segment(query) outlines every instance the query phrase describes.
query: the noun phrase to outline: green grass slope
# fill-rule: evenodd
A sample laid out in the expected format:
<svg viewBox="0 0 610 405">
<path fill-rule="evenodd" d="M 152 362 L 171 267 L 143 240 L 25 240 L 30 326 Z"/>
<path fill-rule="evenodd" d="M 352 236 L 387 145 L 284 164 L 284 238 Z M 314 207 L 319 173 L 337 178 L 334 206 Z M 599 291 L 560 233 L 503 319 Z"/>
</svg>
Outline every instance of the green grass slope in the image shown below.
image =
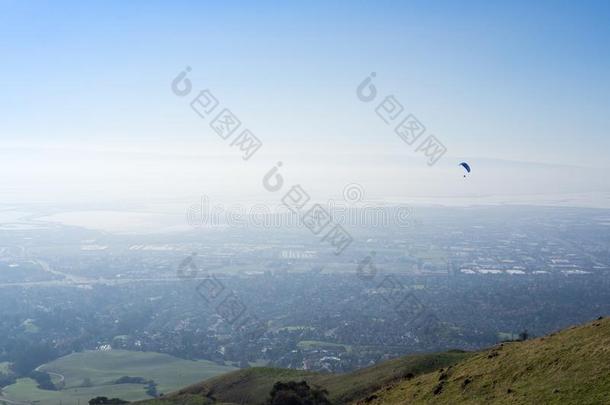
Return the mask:
<svg viewBox="0 0 610 405">
<path fill-rule="evenodd" d="M 34 381 L 28 378 L 19 379 L 16 383 L 7 387 L 3 391 L 4 397 L 15 401 L 37 401 L 50 404 L 75 404 L 79 401 L 84 404 L 90 399 L 97 396 L 119 397 L 128 400 L 139 400 L 151 397 L 145 393 L 145 384 L 115 384 L 114 381 L 123 376 L 141 377 L 147 380 L 154 380 L 157 384 L 158 393 L 174 391 L 185 385 L 235 370 L 233 367 L 221 366 L 209 361 L 190 361 L 159 353 L 113 350 L 108 352 L 96 351 L 88 351 L 71 354 L 41 366 L 39 370 L 51 373 L 53 383 L 60 385 L 60 391 L 52 391 L 39 389 Z"/>
<path fill-rule="evenodd" d="M 387 386 L 359 403 L 364 404 L 556 404 L 610 404 L 610 319 L 601 319 L 582 326 L 574 327 L 548 336 L 524 342 L 505 343 L 477 353 L 473 356 L 451 367 L 422 375 L 410 380 Z"/>
<path fill-rule="evenodd" d="M 472 354 L 459 352 L 415 355 L 392 360 L 348 374 L 320 374 L 303 371 L 269 368 L 253 368 L 241 370 L 226 374 L 183 389 L 162 399 L 149 401 L 138 402 L 142 405 L 168 405 L 172 404 L 189 405 L 197 405 L 210 403 L 255 404 L 264 403 L 274 383 L 278 381 L 305 380 L 311 385 L 322 387 L 328 390 L 330 399 L 335 403 L 348 403 L 367 396 L 386 385 L 403 379 L 410 375 L 418 375 L 454 364 L 470 356 Z"/>
</svg>

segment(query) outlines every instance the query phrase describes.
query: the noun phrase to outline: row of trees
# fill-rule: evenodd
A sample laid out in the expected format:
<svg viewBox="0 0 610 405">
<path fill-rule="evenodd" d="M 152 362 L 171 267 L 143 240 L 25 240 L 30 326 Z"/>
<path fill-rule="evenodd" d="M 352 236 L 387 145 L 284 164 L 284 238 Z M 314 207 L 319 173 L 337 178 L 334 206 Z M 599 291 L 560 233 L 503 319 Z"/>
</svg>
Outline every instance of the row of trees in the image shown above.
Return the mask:
<svg viewBox="0 0 610 405">
<path fill-rule="evenodd" d="M 100 396 L 89 400 L 89 405 L 109 405 L 126 404 L 130 402 L 117 398 L 112 398 L 110 399 L 106 397 Z"/>
</svg>

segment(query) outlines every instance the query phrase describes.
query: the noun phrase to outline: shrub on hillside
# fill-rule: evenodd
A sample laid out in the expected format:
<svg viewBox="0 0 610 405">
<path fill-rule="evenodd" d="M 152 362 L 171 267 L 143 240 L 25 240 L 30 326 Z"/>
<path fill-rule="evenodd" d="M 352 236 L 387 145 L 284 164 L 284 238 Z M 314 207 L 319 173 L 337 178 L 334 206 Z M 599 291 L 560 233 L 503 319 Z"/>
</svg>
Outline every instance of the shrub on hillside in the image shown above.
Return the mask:
<svg viewBox="0 0 610 405">
<path fill-rule="evenodd" d="M 328 393 L 326 390 L 318 388 L 312 388 L 304 381 L 299 382 L 291 381 L 289 382 L 276 382 L 271 390 L 267 405 L 331 405 L 331 403 L 327 397 Z"/>
</svg>

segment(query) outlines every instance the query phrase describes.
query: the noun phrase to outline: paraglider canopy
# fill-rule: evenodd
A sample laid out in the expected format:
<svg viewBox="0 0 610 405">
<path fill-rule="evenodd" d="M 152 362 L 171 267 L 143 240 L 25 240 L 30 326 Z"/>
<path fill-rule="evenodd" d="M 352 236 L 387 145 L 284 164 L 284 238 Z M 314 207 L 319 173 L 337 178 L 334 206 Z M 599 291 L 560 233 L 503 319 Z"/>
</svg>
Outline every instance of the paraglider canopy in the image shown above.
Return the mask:
<svg viewBox="0 0 610 405">
<path fill-rule="evenodd" d="M 471 169 L 469 164 L 465 162 L 462 162 L 458 165 L 462 166 L 469 174 L 471 171 Z M 463 176 L 466 177 L 466 175 Z"/>
</svg>

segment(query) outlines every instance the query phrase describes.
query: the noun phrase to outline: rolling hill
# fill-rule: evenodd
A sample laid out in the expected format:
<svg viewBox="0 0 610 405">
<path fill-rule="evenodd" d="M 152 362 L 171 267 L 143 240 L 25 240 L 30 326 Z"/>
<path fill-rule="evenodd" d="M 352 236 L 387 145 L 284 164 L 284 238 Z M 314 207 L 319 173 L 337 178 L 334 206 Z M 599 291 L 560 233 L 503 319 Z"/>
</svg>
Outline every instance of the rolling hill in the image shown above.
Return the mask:
<svg viewBox="0 0 610 405">
<path fill-rule="evenodd" d="M 522 342 L 506 342 L 476 353 L 451 352 L 409 356 L 389 361 L 348 374 L 340 375 L 317 374 L 303 371 L 268 368 L 254 368 L 235 371 L 185 388 L 162 399 L 138 402 L 142 405 L 201 404 L 262 404 L 276 381 L 305 380 L 311 385 L 327 389 L 332 403 L 339 404 L 554 404 L 610 404 L 610 319 L 599 319 L 588 324 L 574 327 L 543 337 Z"/>
<path fill-rule="evenodd" d="M 412 375 L 417 375 L 451 365 L 470 356 L 468 352 L 455 351 L 455 352 L 415 355 L 392 360 L 345 375 L 322 374 L 304 371 L 272 368 L 255 368 L 243 369 L 210 379 L 183 389 L 161 400 L 154 400 L 138 402 L 142 405 L 162 405 L 173 404 L 190 405 L 212 403 L 256 404 L 264 403 L 275 382 L 280 381 L 307 381 L 310 385 L 322 387 L 328 390 L 333 403 L 348 403 L 367 396 L 382 387 L 393 382 L 397 382 Z M 203 401 L 204 397 L 211 400 L 207 402 Z"/>
<path fill-rule="evenodd" d="M 359 403 L 364 404 L 569 404 L 610 404 L 610 319 L 599 319 L 586 325 L 572 328 L 543 337 L 523 342 L 504 343 L 478 353 L 453 366 L 384 388 Z"/>
</svg>

